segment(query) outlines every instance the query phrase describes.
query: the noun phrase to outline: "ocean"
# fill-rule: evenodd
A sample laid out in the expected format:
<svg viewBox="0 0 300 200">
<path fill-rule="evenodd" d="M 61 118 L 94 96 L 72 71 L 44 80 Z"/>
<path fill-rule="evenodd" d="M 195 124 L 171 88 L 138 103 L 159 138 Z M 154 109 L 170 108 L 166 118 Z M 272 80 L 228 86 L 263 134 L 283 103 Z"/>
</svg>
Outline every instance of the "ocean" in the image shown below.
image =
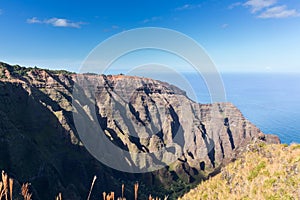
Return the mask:
<svg viewBox="0 0 300 200">
<path fill-rule="evenodd" d="M 232 103 L 239 108 L 245 117 L 259 128 L 265 133 L 275 134 L 279 136 L 282 143 L 300 143 L 300 74 L 271 74 L 257 74 L 253 73 L 247 74 L 227 73 L 229 74 L 222 74 L 221 76 L 223 80 L 227 101 Z M 192 86 L 196 100 L 201 103 L 210 103 L 211 100 L 205 84 L 203 80 L 201 81 L 197 75 L 193 74 L 185 74 L 186 78 Z"/>
<path fill-rule="evenodd" d="M 264 133 L 275 134 L 279 136 L 282 143 L 300 143 L 300 74 L 259 73 L 227 73 L 225 74 L 221 74 L 225 91 L 227 102 L 231 102 L 242 112 L 245 117 L 263 131 Z M 201 76 L 194 73 L 153 73 L 137 72 L 137 71 L 131 75 L 143 76 L 160 80 L 173 84 L 186 91 L 188 96 L 193 100 L 200 103 L 211 103 L 212 101 L 206 85 Z"/>
</svg>

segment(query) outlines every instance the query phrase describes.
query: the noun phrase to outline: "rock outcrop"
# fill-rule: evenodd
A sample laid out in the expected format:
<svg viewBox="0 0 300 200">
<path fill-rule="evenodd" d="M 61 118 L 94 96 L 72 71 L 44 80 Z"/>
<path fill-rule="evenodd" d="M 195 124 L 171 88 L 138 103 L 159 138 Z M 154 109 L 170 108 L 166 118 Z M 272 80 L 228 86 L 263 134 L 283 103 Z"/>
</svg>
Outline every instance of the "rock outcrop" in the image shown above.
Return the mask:
<svg viewBox="0 0 300 200">
<path fill-rule="evenodd" d="M 0 148 L 0 167 L 10 172 L 21 181 L 31 181 L 34 187 L 36 198 L 49 199 L 61 190 L 65 195 L 65 199 L 82 199 L 88 188 L 89 182 L 94 174 L 98 175 L 102 184 L 96 185 L 99 194 L 104 190 L 113 190 L 120 185 L 119 180 L 139 180 L 153 186 L 162 185 L 167 188 L 180 179 L 186 183 L 194 183 L 201 179 L 205 178 L 205 174 L 212 172 L 224 162 L 232 159 L 237 149 L 244 146 L 256 138 L 274 143 L 280 142 L 276 136 L 265 135 L 255 126 L 248 121 L 235 106 L 230 103 L 201 104 L 194 102 L 187 97 L 185 92 L 167 83 L 150 79 L 126 76 L 94 75 L 73 74 L 65 71 L 53 71 L 34 68 L 26 68 L 0 63 Z M 143 153 L 154 153 L 150 160 L 141 160 L 134 157 L 126 158 L 133 165 L 149 166 L 153 162 L 161 159 L 161 155 L 155 153 L 171 145 L 181 155 L 169 166 L 151 173 L 141 174 L 131 174 L 119 172 L 102 164 L 91 156 L 86 150 L 74 123 L 76 116 L 83 117 L 88 124 L 97 120 L 106 138 L 119 148 L 128 152 Z M 81 97 L 74 102 L 74 94 L 80 90 Z"/>
</svg>

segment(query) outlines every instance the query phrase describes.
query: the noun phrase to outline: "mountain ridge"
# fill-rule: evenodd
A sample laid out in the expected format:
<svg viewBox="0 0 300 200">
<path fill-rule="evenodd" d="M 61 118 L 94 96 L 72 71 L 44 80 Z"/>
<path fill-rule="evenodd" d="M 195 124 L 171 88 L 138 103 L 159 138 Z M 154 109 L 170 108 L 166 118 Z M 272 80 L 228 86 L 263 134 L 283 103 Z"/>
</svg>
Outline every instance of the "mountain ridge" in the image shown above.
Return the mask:
<svg viewBox="0 0 300 200">
<path fill-rule="evenodd" d="M 235 158 L 239 148 L 244 146 L 256 137 L 271 143 L 280 143 L 278 137 L 265 134 L 247 120 L 235 106 L 230 103 L 199 104 L 190 100 L 182 90 L 167 83 L 146 78 L 130 77 L 122 75 L 96 75 L 76 74 L 65 71 L 54 71 L 35 68 L 26 68 L 0 63 L 0 86 L 1 101 L 0 114 L 6 119 L 1 131 L 2 145 L 8 147 L 1 149 L 4 157 L 0 159 L 2 164 L 0 167 L 14 174 L 22 180 L 33 180 L 33 186 L 37 187 L 36 198 L 47 199 L 51 196 L 55 196 L 57 192 L 70 193 L 69 199 L 82 199 L 82 194 L 87 192 L 83 185 L 88 185 L 88 178 L 97 174 L 105 180 L 110 180 L 111 184 L 104 187 L 100 185 L 96 186 L 101 192 L 106 187 L 113 191 L 119 177 L 130 180 L 141 180 L 152 186 L 156 184 L 164 186 L 169 191 L 171 186 L 180 180 L 187 184 L 194 184 L 201 180 L 206 178 L 209 173 L 213 173 L 222 163 L 226 163 Z M 73 118 L 74 108 L 72 102 L 74 85 L 81 77 L 96 91 L 94 95 L 85 91 L 84 96 L 93 96 L 97 110 L 95 121 L 99 122 L 107 138 L 111 139 L 114 144 L 130 152 L 155 152 L 173 141 L 176 134 L 182 131 L 184 141 L 183 145 L 178 147 L 182 155 L 168 167 L 142 175 L 135 175 L 118 172 L 105 166 L 91 156 L 84 147 L 76 129 Z M 85 109 L 78 108 L 78 116 L 91 116 L 92 107 L 81 104 Z M 132 164 L 143 165 L 147 166 L 152 160 L 142 162 L 130 157 Z M 147 138 L 139 140 L 134 139 L 142 133 L 148 133 Z M 37 185 L 41 182 L 46 185 L 47 195 L 43 195 L 44 190 Z M 36 160 L 34 165 L 25 159 L 27 150 L 31 156 L 29 160 Z M 21 161 L 28 167 L 22 172 L 20 165 Z M 18 138 L 25 138 L 26 145 L 22 145 Z M 76 166 L 73 172 L 66 170 L 71 166 Z M 14 145 L 24 152 L 13 150 Z M 56 187 L 49 189 L 51 183 Z M 130 90 L 130 94 L 121 93 Z M 81 178 L 75 178 L 81 172 Z M 123 114 L 117 110 L 123 110 Z M 89 164 L 93 162 L 93 168 Z M 183 183 L 179 188 L 183 189 Z M 6 161 L 8 156 L 10 162 Z"/>
</svg>

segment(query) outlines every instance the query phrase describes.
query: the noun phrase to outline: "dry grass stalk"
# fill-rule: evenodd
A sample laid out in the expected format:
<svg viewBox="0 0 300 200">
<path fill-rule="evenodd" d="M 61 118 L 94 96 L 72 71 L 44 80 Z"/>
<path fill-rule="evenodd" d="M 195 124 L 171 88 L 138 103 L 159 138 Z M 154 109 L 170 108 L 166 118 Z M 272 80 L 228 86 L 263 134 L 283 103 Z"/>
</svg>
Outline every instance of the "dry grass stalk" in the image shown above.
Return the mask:
<svg viewBox="0 0 300 200">
<path fill-rule="evenodd" d="M 115 196 L 114 192 L 111 192 L 111 200 L 114 200 Z"/>
<path fill-rule="evenodd" d="M 103 200 L 106 200 L 106 192 L 103 192 Z"/>
<path fill-rule="evenodd" d="M 13 179 L 8 177 L 8 176 L 3 170 L 2 172 L 2 181 L 0 185 L 0 200 L 5 196 L 5 199 L 8 200 L 8 196 L 10 200 L 12 200 L 13 186 Z"/>
<path fill-rule="evenodd" d="M 91 193 L 94 185 L 97 178 L 98 177 L 94 176 L 91 186 L 88 197 L 87 196 L 87 200 L 91 199 L 90 198 Z"/>
<path fill-rule="evenodd" d="M 13 179 L 11 178 L 9 178 L 9 188 L 10 200 L 12 200 L 13 188 Z"/>
<path fill-rule="evenodd" d="M 8 176 L 3 170 L 2 173 L 2 179 L 3 187 L 2 185 L 3 189 L 3 196 L 5 196 L 5 199 L 8 200 Z"/>
<path fill-rule="evenodd" d="M 1 200 L 4 195 L 4 192 L 2 180 L 0 183 L 0 200 Z"/>
<path fill-rule="evenodd" d="M 27 184 L 23 184 L 21 188 L 21 193 L 24 199 L 25 200 L 31 200 L 32 193 L 31 195 L 29 192 L 29 183 L 25 183 Z"/>
<path fill-rule="evenodd" d="M 138 188 L 139 186 L 138 182 L 134 184 L 134 199 L 137 200 L 138 198 Z"/>
<path fill-rule="evenodd" d="M 62 194 L 60 192 L 56 198 L 56 200 L 62 200 Z"/>
<path fill-rule="evenodd" d="M 104 193 L 103 191 L 103 200 L 114 200 L 115 196 L 114 192 L 110 192 L 110 193 L 106 195 L 105 191 Z"/>
<path fill-rule="evenodd" d="M 122 185 L 122 200 L 124 197 L 124 191 L 125 187 L 123 183 Z"/>
<path fill-rule="evenodd" d="M 161 198 L 155 197 L 157 198 L 152 197 L 152 195 L 150 193 L 148 200 L 161 200 Z M 167 200 L 168 198 L 168 196 L 166 196 L 165 195 L 164 200 Z"/>
</svg>

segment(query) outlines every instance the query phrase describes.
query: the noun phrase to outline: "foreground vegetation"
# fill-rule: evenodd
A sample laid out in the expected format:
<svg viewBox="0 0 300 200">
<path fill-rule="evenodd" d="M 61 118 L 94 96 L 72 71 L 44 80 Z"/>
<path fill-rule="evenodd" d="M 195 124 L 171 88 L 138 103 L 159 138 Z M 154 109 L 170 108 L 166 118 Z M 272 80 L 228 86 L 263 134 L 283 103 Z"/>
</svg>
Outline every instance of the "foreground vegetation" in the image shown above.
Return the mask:
<svg viewBox="0 0 300 200">
<path fill-rule="evenodd" d="M 260 141 L 258 141 L 249 145 L 242 150 L 241 157 L 234 162 L 224 167 L 220 173 L 206 181 L 202 182 L 199 186 L 180 198 L 182 200 L 215 199 L 265 199 L 269 200 L 284 199 L 288 200 L 300 198 L 300 176 L 299 172 L 300 166 L 300 144 L 293 144 L 289 146 L 284 144 L 266 144 Z M 14 199 L 13 194 L 14 180 L 10 178 L 2 171 L 2 181 L 0 181 L 0 200 Z M 122 183 L 121 191 L 122 197 L 116 197 L 114 192 L 103 192 L 103 196 L 98 199 L 111 200 L 126 200 L 124 192 L 125 185 Z M 26 183 L 22 185 L 18 193 L 21 194 L 24 200 L 31 200 L 30 185 Z M 134 199 L 138 200 L 138 194 L 139 184 L 137 183 L 133 187 L 134 195 Z M 89 200 L 97 177 L 94 177 L 91 185 L 89 194 L 87 196 L 87 200 Z M 58 194 L 55 200 L 63 200 L 63 194 Z M 161 198 L 154 198 L 150 195 L 147 199 L 152 200 L 157 200 Z M 167 196 L 161 199 L 167 200 Z"/>
<path fill-rule="evenodd" d="M 0 179 L 0 200 L 10 200 L 17 199 L 32 200 L 32 195 L 30 191 L 30 184 L 28 183 L 23 184 L 19 191 L 17 191 L 17 195 L 14 195 L 14 191 L 16 193 L 15 189 L 14 188 L 14 179 L 10 178 L 3 170 L 2 173 L 2 182 Z M 114 192 L 108 192 L 110 193 L 103 192 L 103 200 L 115 200 L 115 194 Z M 125 193 L 125 186 L 126 185 L 122 184 L 121 193 L 121 197 L 117 197 L 116 199 L 119 200 L 126 200 Z M 91 185 L 90 190 L 87 197 L 87 200 L 90 200 L 92 191 L 97 177 L 95 175 Z M 135 184 L 134 185 L 134 200 L 138 200 L 138 194 L 139 184 L 137 183 Z M 60 192 L 56 197 L 55 200 L 63 200 L 63 196 Z M 152 195 L 149 195 L 148 199 L 151 200 L 163 200 L 160 198 L 156 197 L 152 197 Z M 164 200 L 166 200 L 169 198 L 165 195 Z M 101 199 L 100 196 L 99 199 Z"/>
<path fill-rule="evenodd" d="M 299 171 L 300 167 L 300 144 L 293 144 L 289 146 L 284 144 L 266 144 L 260 140 L 249 145 L 242 150 L 241 157 L 234 162 L 224 167 L 220 173 L 206 181 L 202 182 L 199 186 L 180 198 L 181 200 L 210 199 L 265 199 L 269 200 L 284 199 L 288 200 L 300 198 L 300 175 Z M 15 184 L 13 179 L 9 177 L 6 173 L 2 172 L 2 181 L 0 181 L 0 200 L 10 200 L 15 199 L 13 191 L 23 197 L 18 199 L 31 200 L 30 184 L 26 183 L 21 186 L 18 192 L 14 188 Z M 98 199 L 111 200 L 125 200 L 126 198 L 124 193 L 125 185 L 122 183 L 121 191 L 122 197 L 115 197 L 115 192 L 103 192 L 103 196 Z M 137 183 L 133 187 L 134 195 L 134 200 L 138 199 L 139 184 Z M 86 200 L 89 200 L 96 180 L 96 175 L 92 182 L 89 193 Z M 58 194 L 55 200 L 63 200 L 63 194 Z M 147 199 L 152 200 L 157 200 L 161 198 L 155 198 L 150 195 Z M 162 199 L 167 199 L 167 196 Z"/>
<path fill-rule="evenodd" d="M 181 198 L 181 200 L 208 199 L 265 199 L 269 200 L 284 199 L 288 200 L 300 198 L 300 176 L 299 172 L 300 168 L 300 144 L 293 144 L 289 146 L 284 144 L 277 145 L 273 144 L 271 145 L 260 142 L 255 142 L 254 144 L 248 145 L 241 157 L 234 162 L 222 169 L 221 173 L 200 184 L 197 188 L 193 189 Z"/>
</svg>

